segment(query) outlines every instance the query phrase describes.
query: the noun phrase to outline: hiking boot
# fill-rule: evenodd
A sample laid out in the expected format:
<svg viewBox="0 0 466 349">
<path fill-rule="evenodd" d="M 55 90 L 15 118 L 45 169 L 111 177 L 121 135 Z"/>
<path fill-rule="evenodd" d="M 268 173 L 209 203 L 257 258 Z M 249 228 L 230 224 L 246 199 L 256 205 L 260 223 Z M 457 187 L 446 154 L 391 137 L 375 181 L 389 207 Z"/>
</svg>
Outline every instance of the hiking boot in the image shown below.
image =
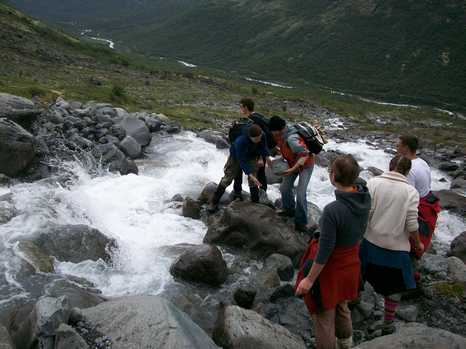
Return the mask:
<svg viewBox="0 0 466 349">
<path fill-rule="evenodd" d="M 278 216 L 288 218 L 288 217 L 291 218 L 295 216 L 295 211 L 291 209 L 282 209 L 284 210 L 279 210 L 277 213 Z"/>
<path fill-rule="evenodd" d="M 309 227 L 308 229 L 307 225 L 301 224 L 295 224 L 295 231 L 305 233 L 309 233 Z"/>
<path fill-rule="evenodd" d="M 251 202 L 252 201 L 254 203 L 259 203 L 260 198 L 259 193 L 260 195 L 260 191 L 258 187 L 250 187 Z"/>
<path fill-rule="evenodd" d="M 210 204 L 208 210 L 208 212 L 212 214 L 218 211 L 219 201 L 220 203 L 221 198 L 225 192 L 226 188 L 224 186 L 220 185 L 219 185 L 216 190 L 213 196 Z"/>
<path fill-rule="evenodd" d="M 209 214 L 213 214 L 217 212 L 218 212 L 219 208 L 218 205 L 216 205 L 212 203 L 211 203 L 207 209 L 207 210 Z"/>
<path fill-rule="evenodd" d="M 240 200 L 238 201 L 243 201 L 244 199 L 243 194 L 241 193 L 233 193 L 233 198 L 232 196 L 233 201 Z"/>
</svg>

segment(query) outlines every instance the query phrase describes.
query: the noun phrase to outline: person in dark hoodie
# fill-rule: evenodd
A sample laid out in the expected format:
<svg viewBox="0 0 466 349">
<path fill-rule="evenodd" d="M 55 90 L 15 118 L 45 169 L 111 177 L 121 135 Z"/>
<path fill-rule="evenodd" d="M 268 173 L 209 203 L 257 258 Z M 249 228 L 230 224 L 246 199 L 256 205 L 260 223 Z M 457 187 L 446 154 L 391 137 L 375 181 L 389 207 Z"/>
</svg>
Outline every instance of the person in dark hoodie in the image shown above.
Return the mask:
<svg viewBox="0 0 466 349">
<path fill-rule="evenodd" d="M 270 159 L 265 138 L 260 126 L 254 124 L 248 128 L 247 135 L 242 135 L 236 139 L 230 148 L 230 155 L 224 168 L 224 175 L 219 184 L 213 196 L 208 211 L 212 213 L 216 212 L 221 198 L 225 192 L 227 187 L 237 178 L 238 174 L 243 172 L 247 175 L 250 189 L 251 201 L 257 203 L 259 202 L 259 190 L 261 183 L 257 177 L 257 171 L 260 166 L 265 166 L 264 161 L 270 164 Z"/>
<path fill-rule="evenodd" d="M 360 272 L 359 245 L 367 226 L 371 202 L 370 194 L 364 184 L 357 180 L 361 169 L 352 155 L 341 155 L 335 159 L 330 168 L 330 181 L 336 188 L 335 192 L 336 200 L 326 206 L 319 223 L 320 235 L 311 241 L 301 261 L 301 266 L 296 285 L 296 295 L 303 296 L 313 320 L 317 349 L 347 348 L 352 348 L 352 330 L 351 313 L 348 307 L 348 301 L 357 299 L 360 285 Z"/>
</svg>

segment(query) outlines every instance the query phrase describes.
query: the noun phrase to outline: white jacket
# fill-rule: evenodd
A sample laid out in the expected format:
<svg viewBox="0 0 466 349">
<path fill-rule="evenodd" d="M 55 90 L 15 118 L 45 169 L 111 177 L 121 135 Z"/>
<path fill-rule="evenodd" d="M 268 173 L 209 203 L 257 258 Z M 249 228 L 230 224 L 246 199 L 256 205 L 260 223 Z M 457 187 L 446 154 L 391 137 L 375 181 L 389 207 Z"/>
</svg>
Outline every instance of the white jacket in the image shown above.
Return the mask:
<svg viewBox="0 0 466 349">
<path fill-rule="evenodd" d="M 409 234 L 418 230 L 418 213 L 419 195 L 416 189 L 409 184 L 406 177 L 396 172 L 386 172 L 380 176 L 372 178 L 368 182 L 368 187 L 372 200 L 368 226 L 364 237 L 370 242 L 380 247 L 391 250 L 402 251 L 410 251 Z"/>
</svg>

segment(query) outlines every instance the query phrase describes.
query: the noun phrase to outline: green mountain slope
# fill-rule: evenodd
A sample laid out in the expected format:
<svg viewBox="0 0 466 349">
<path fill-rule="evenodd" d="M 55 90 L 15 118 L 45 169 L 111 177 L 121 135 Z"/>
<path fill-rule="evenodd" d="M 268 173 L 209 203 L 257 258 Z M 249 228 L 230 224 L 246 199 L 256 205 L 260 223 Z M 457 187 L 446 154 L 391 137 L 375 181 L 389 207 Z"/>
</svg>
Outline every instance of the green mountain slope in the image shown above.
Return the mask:
<svg viewBox="0 0 466 349">
<path fill-rule="evenodd" d="M 466 13 L 464 1 L 458 0 L 235 0 L 164 1 L 122 0 L 92 2 L 87 0 L 72 0 L 64 2 L 56 0 L 13 0 L 22 8 L 57 22 L 76 21 L 121 41 L 132 50 L 148 54 L 179 57 L 203 65 L 249 73 L 254 72 L 259 76 L 301 84 L 315 84 L 395 100 L 437 104 L 459 109 L 466 108 L 466 68 Z"/>
</svg>

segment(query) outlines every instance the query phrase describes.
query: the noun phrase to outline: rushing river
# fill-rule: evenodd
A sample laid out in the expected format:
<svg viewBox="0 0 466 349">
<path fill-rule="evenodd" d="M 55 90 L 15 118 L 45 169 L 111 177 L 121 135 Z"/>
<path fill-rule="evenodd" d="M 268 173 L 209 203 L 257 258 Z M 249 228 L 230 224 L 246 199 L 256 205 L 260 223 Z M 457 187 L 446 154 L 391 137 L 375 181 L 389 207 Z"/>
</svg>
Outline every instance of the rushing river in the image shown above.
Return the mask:
<svg viewBox="0 0 466 349">
<path fill-rule="evenodd" d="M 168 284 L 174 282 L 168 271 L 172 259 L 164 255 L 159 247 L 181 243 L 201 243 L 207 227 L 200 221 L 184 218 L 170 200 L 175 194 L 196 197 L 204 185 L 211 181 L 217 181 L 221 178 L 227 151 L 221 151 L 190 132 L 155 140 L 146 150 L 147 158 L 139 163 L 140 175 L 121 176 L 109 173 L 92 178 L 79 163 L 66 164 L 76 175 L 75 181 L 65 188 L 50 179 L 28 184 L 18 184 L 8 188 L 0 187 L 0 195 L 11 192 L 18 214 L 11 221 L 0 226 L 0 305 L 19 297 L 28 297 L 28 291 L 16 276 L 20 267 L 19 259 L 15 254 L 15 238 L 32 234 L 50 223 L 67 224 L 87 224 L 95 227 L 107 235 L 116 239 L 120 248 L 111 267 L 99 262 L 88 261 L 77 264 L 71 263 L 57 263 L 56 272 L 83 277 L 93 282 L 107 295 L 139 294 L 143 293 L 158 294 Z M 329 143 L 326 149 L 337 149 L 354 154 L 363 167 L 373 166 L 383 169 L 387 168 L 390 155 L 378 149 L 372 148 L 362 141 L 358 143 Z M 311 201 L 322 208 L 333 199 L 333 191 L 326 168 L 317 167 L 314 172 L 309 190 Z M 445 246 L 458 234 L 466 229 L 464 219 L 442 211 L 437 232 L 437 239 Z M 449 188 L 449 181 L 445 174 L 433 171 L 433 189 Z M 272 199 L 279 197 L 278 187 L 274 184 L 269 193 Z M 447 182 L 440 182 L 440 178 L 446 178 Z M 368 177 L 368 173 L 364 171 L 363 176 Z"/>
</svg>

